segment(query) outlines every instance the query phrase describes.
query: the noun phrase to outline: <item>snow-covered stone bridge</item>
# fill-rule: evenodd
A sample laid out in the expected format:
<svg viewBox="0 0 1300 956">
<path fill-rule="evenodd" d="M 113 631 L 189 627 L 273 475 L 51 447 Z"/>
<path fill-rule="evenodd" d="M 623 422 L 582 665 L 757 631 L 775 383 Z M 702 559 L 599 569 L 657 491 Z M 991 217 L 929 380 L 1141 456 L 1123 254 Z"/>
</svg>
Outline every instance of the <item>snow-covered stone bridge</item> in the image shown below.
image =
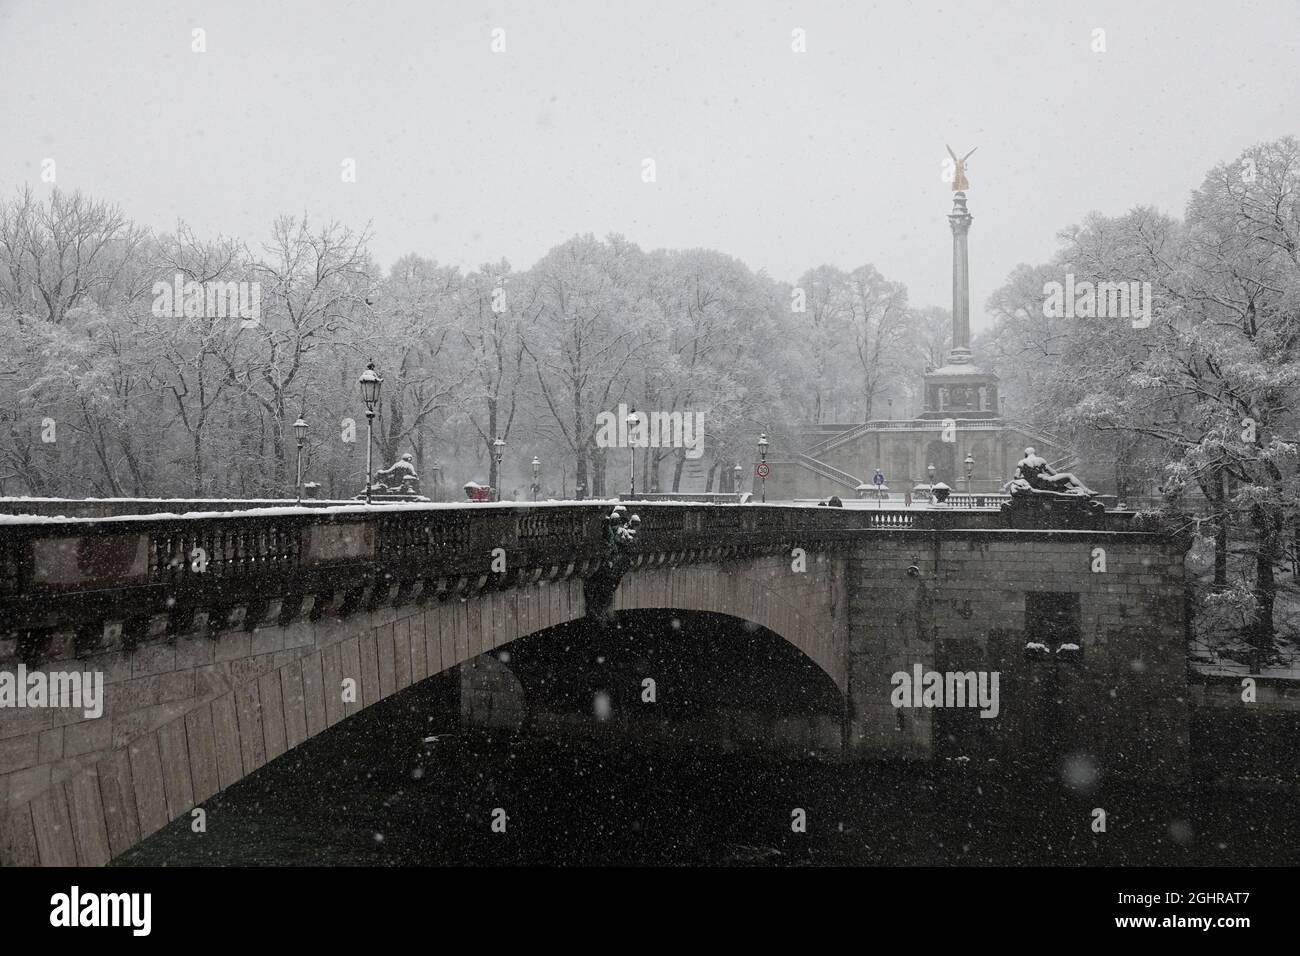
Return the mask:
<svg viewBox="0 0 1300 956">
<path fill-rule="evenodd" d="M 402 689 L 521 638 L 589 614 L 590 581 L 605 559 L 607 502 L 527 505 L 393 505 L 77 519 L 5 516 L 0 525 L 0 864 L 102 865 L 178 817 L 316 734 Z M 1175 536 L 1129 530 L 1129 514 L 1102 514 L 1090 530 L 1012 529 L 997 511 L 880 511 L 788 506 L 637 503 L 641 527 L 613 600 L 613 612 L 640 608 L 711 612 L 754 623 L 789 642 L 824 671 L 844 696 L 843 753 L 925 759 L 957 752 L 1008 760 L 1049 720 L 1087 728 L 1088 749 L 1106 771 L 1180 774 L 1186 758 L 1183 545 Z M 932 673 L 999 674 L 996 717 L 914 688 L 900 698 L 898 676 Z"/>
</svg>

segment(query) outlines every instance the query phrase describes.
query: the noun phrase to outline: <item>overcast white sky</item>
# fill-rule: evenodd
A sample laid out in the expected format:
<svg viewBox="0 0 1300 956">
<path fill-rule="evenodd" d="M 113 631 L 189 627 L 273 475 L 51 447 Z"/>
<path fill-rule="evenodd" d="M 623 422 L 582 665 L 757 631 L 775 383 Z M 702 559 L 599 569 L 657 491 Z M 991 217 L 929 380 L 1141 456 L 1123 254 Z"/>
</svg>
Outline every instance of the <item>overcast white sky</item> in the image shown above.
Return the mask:
<svg viewBox="0 0 1300 956">
<path fill-rule="evenodd" d="M 1042 261 L 1055 250 L 1054 233 L 1095 209 L 1114 215 L 1143 202 L 1177 214 L 1208 168 L 1253 143 L 1300 131 L 1300 2 L 1177 0 L 949 2 L 631 2 L 416 0 L 86 0 L 0 0 L 0 187 L 6 196 L 39 179 L 42 159 L 56 159 L 57 186 L 116 201 L 137 221 L 168 230 L 184 218 L 202 235 L 231 234 L 260 245 L 276 213 L 301 212 L 374 228 L 373 252 L 385 268 L 408 250 L 469 268 L 503 256 L 521 269 L 576 232 L 622 233 L 645 249 L 711 247 L 793 282 L 809 266 L 871 264 L 908 286 L 912 303 L 950 305 L 950 188 L 940 177 L 945 141 L 961 152 L 979 146 L 970 166 L 972 324 L 983 326 L 983 303 L 1018 262 Z M 191 29 L 206 30 L 207 53 L 191 53 Z M 356 158 L 357 183 L 340 181 L 343 158 Z M 641 182 L 642 159 L 655 159 L 658 182 Z M 492 29 L 505 30 L 506 53 L 490 52 Z M 791 52 L 793 29 L 806 30 L 807 53 Z M 1106 53 L 1090 50 L 1093 28 L 1105 29 Z"/>
</svg>

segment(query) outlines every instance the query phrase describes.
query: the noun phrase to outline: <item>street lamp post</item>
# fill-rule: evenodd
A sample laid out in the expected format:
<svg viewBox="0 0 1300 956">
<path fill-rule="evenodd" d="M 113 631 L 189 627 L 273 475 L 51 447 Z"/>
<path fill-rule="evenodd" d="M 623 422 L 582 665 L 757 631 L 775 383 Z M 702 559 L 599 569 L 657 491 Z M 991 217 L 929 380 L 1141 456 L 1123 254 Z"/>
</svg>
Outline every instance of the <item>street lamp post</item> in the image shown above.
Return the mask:
<svg viewBox="0 0 1300 956">
<path fill-rule="evenodd" d="M 501 493 L 502 473 L 501 467 L 504 449 L 507 443 L 499 436 L 494 439 L 492 445 L 495 453 L 496 469 L 496 502 L 502 501 Z"/>
<path fill-rule="evenodd" d="M 293 424 L 297 447 L 296 476 L 296 496 L 297 504 L 301 505 L 302 495 L 302 459 L 304 443 L 308 430 L 308 425 L 304 419 L 300 417 Z"/>
<path fill-rule="evenodd" d="M 766 502 L 765 492 L 766 470 L 766 455 L 769 442 L 765 433 L 759 436 L 758 446 L 762 468 L 760 480 L 761 486 L 761 498 L 762 504 Z"/>
<path fill-rule="evenodd" d="M 968 454 L 964 461 L 966 473 L 967 493 L 969 496 L 971 493 L 971 485 L 974 465 L 975 461 L 972 456 Z"/>
<path fill-rule="evenodd" d="M 733 468 L 733 474 L 734 478 L 733 487 L 733 491 L 738 494 L 740 493 L 742 480 L 743 470 L 742 466 L 738 463 L 736 463 Z"/>
<path fill-rule="evenodd" d="M 539 480 L 541 464 L 540 459 L 535 455 L 532 460 L 531 464 L 532 468 L 533 484 L 533 501 L 539 500 L 540 492 Z"/>
<path fill-rule="evenodd" d="M 932 463 L 927 466 L 927 474 L 930 500 L 932 504 L 935 500 L 934 493 L 934 487 L 935 483 L 936 469 Z"/>
<path fill-rule="evenodd" d="M 628 427 L 629 439 L 628 443 L 631 454 L 630 477 L 630 498 L 635 498 L 636 456 L 636 444 L 632 437 L 635 426 L 639 423 L 639 419 L 635 409 L 629 413 L 626 422 Z"/>
<path fill-rule="evenodd" d="M 365 496 L 366 504 L 371 505 L 372 475 L 372 425 L 376 407 L 378 403 L 383 380 L 375 372 L 373 359 L 359 378 L 359 385 L 363 402 L 366 408 L 367 431 L 366 480 Z"/>
</svg>

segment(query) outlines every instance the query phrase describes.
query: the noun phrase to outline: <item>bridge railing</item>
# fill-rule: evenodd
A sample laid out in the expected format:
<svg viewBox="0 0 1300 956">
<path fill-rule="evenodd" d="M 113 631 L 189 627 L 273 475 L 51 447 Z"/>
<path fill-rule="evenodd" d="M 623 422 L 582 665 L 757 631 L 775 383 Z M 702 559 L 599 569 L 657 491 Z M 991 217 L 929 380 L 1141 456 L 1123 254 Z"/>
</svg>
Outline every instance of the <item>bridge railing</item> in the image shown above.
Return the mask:
<svg viewBox="0 0 1300 956">
<path fill-rule="evenodd" d="M 205 580 L 245 579 L 281 575 L 324 565 L 370 563 L 435 569 L 488 566 L 493 548 L 522 552 L 526 558 L 575 559 L 584 547 L 595 557 L 604 544 L 603 525 L 608 503 L 555 507 L 469 508 L 349 508 L 326 512 L 273 510 L 211 515 L 117 517 L 108 519 L 9 519 L 0 528 L 0 594 L 124 584 L 140 585 L 194 582 L 198 566 Z M 806 509 L 640 504 L 632 506 L 643 517 L 641 540 L 693 546 L 723 542 L 734 536 L 871 526 L 859 516 Z"/>
<path fill-rule="evenodd" d="M 606 553 L 605 522 L 610 502 L 468 508 L 431 505 L 357 506 L 327 510 L 274 509 L 214 515 L 116 517 L 103 519 L 6 518 L 0 525 L 0 646 L 17 631 L 77 627 L 79 622 L 144 619 L 206 607 L 219 623 L 226 608 L 293 600 L 295 595 L 386 595 L 389 589 L 437 579 L 478 581 L 499 577 L 498 549 L 504 549 L 508 573 L 587 574 Z M 817 507 L 634 502 L 627 507 L 642 517 L 635 552 L 687 555 L 725 547 L 742 549 L 853 543 L 866 531 L 1006 530 L 1004 518 L 998 511 L 857 509 Z M 1132 514 L 1108 514 L 1098 530 L 1123 531 Z"/>
<path fill-rule="evenodd" d="M 214 578 L 230 579 L 289 569 L 298 566 L 300 554 L 300 537 L 294 529 L 280 522 L 239 527 L 230 527 L 198 522 L 178 529 L 165 528 L 149 533 L 147 580 L 175 582 L 188 575 L 194 551 L 202 548 L 206 574 Z"/>
</svg>

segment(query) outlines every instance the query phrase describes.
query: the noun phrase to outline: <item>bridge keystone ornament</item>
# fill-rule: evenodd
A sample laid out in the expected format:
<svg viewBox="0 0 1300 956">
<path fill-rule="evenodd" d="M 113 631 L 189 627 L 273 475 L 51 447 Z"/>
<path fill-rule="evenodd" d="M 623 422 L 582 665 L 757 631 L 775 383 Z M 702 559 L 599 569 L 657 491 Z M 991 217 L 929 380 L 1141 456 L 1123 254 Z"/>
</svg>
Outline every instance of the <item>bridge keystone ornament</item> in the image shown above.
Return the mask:
<svg viewBox="0 0 1300 956">
<path fill-rule="evenodd" d="M 617 505 L 605 518 L 605 533 L 606 543 L 605 554 L 598 567 L 585 581 L 584 590 L 588 617 L 605 625 L 612 621 L 613 596 L 623 575 L 631 568 L 633 562 L 632 549 L 635 543 L 641 520 L 637 514 L 628 515 L 625 506 Z"/>
</svg>

